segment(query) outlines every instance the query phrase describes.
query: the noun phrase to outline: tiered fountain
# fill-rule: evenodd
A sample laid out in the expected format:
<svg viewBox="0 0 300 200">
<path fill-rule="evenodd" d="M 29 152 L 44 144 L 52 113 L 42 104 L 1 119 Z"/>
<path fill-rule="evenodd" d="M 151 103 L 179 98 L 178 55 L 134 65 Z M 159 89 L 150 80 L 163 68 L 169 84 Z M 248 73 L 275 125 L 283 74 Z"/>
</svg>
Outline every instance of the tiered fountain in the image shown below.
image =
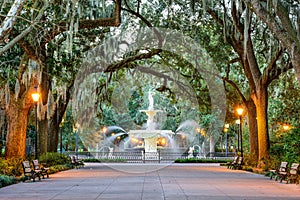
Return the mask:
<svg viewBox="0 0 300 200">
<path fill-rule="evenodd" d="M 174 133 L 170 130 L 157 130 L 156 128 L 156 124 L 154 120 L 156 113 L 161 112 L 163 111 L 159 110 L 154 110 L 154 105 L 153 107 L 154 102 L 153 97 L 151 91 L 149 91 L 148 94 L 148 99 L 149 103 L 148 110 L 140 110 L 140 112 L 145 112 L 148 117 L 147 120 L 147 128 L 144 130 L 131 130 L 128 132 L 129 138 L 139 138 L 143 140 L 144 142 L 143 146 L 144 148 L 145 156 L 145 160 L 156 159 L 158 146 L 157 145 L 158 140 L 160 137 L 164 137 L 169 139 Z"/>
</svg>

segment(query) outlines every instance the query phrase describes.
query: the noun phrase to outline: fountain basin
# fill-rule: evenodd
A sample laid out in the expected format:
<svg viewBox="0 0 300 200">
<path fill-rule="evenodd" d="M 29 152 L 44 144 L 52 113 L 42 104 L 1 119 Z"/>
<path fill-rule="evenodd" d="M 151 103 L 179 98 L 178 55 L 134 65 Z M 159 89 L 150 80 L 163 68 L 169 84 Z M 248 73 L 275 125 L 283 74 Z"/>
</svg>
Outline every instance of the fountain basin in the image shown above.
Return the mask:
<svg viewBox="0 0 300 200">
<path fill-rule="evenodd" d="M 166 135 L 173 135 L 174 133 L 170 130 L 130 130 L 128 133 L 128 135 L 142 138 L 147 138 L 158 137 Z"/>
</svg>

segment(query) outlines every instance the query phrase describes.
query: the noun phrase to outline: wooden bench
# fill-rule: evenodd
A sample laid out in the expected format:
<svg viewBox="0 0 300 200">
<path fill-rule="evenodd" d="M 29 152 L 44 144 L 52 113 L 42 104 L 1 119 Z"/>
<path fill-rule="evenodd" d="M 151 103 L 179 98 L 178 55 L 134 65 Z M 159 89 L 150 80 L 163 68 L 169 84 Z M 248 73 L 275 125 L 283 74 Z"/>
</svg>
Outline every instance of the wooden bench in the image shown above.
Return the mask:
<svg viewBox="0 0 300 200">
<path fill-rule="evenodd" d="M 75 156 L 72 156 L 70 157 L 71 161 L 72 168 L 74 168 L 74 167 L 78 169 L 79 168 L 84 167 L 84 164 L 82 160 L 78 159 L 77 160 Z"/>
<path fill-rule="evenodd" d="M 292 163 L 292 164 L 288 172 L 287 177 L 287 183 L 296 183 L 297 179 L 298 179 L 298 175 L 299 167 L 300 166 L 299 163 Z"/>
<path fill-rule="evenodd" d="M 44 180 L 46 175 L 47 178 L 49 178 L 49 168 L 48 168 L 41 166 L 41 165 L 37 159 L 32 161 L 32 163 L 35 171 L 36 170 L 40 170 L 40 176 L 41 174 Z"/>
<path fill-rule="evenodd" d="M 243 161 L 243 157 L 238 157 L 238 159 L 236 163 L 232 166 L 232 169 L 242 169 Z"/>
<path fill-rule="evenodd" d="M 274 176 L 275 176 L 275 180 L 276 182 L 279 178 L 280 182 L 281 182 L 286 179 L 288 171 L 288 162 L 281 162 L 280 167 L 277 169 L 276 170 Z M 272 180 L 272 177 L 271 178 Z"/>
<path fill-rule="evenodd" d="M 30 163 L 29 161 L 23 161 L 22 164 L 24 175 L 27 179 L 28 180 L 33 179 L 33 182 L 35 182 L 35 178 L 38 177 L 39 179 L 40 180 L 41 180 L 40 175 L 41 177 L 41 170 L 35 170 L 31 168 Z"/>
<path fill-rule="evenodd" d="M 235 156 L 232 161 L 227 163 L 226 165 L 228 166 L 226 167 L 232 169 L 234 165 L 236 165 L 238 161 L 238 158 L 240 157 L 236 156 Z"/>
</svg>

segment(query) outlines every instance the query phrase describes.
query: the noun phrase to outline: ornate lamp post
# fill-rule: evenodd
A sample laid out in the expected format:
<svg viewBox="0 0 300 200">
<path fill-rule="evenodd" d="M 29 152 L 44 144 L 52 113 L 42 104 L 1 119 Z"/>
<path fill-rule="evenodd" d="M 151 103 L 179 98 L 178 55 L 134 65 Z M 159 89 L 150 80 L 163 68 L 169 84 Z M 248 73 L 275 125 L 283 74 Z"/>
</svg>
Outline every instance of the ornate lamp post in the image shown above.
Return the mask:
<svg viewBox="0 0 300 200">
<path fill-rule="evenodd" d="M 38 149 L 37 147 L 38 143 L 37 145 L 38 139 L 38 132 L 37 117 L 37 102 L 38 102 L 40 97 L 40 93 L 38 92 L 37 91 L 37 87 L 35 87 L 35 92 L 31 95 L 33 100 L 35 104 L 35 129 L 36 127 L 35 131 L 36 135 L 35 136 L 35 147 L 34 145 L 35 151 L 35 157 L 37 160 L 38 156 Z"/>
<path fill-rule="evenodd" d="M 240 137 L 239 137 L 240 139 L 240 143 L 241 147 L 240 151 L 241 149 L 241 157 L 243 157 L 243 151 L 242 136 L 242 117 L 244 110 L 244 109 L 240 107 L 236 109 L 237 113 L 238 114 L 240 123 L 239 124 L 239 133 Z"/>
<path fill-rule="evenodd" d="M 238 119 L 234 122 L 237 124 L 237 130 L 235 127 L 235 132 L 237 132 L 237 137 L 238 135 L 237 142 L 238 142 L 237 147 L 237 152 L 240 152 L 240 139 L 239 128 L 241 121 L 240 123 L 240 119 Z"/>
<path fill-rule="evenodd" d="M 228 157 L 228 136 L 229 124 L 225 124 L 224 127 L 223 131 L 224 131 L 226 135 L 225 134 L 226 139 L 226 143 L 225 147 L 226 149 L 225 156 Z"/>
</svg>

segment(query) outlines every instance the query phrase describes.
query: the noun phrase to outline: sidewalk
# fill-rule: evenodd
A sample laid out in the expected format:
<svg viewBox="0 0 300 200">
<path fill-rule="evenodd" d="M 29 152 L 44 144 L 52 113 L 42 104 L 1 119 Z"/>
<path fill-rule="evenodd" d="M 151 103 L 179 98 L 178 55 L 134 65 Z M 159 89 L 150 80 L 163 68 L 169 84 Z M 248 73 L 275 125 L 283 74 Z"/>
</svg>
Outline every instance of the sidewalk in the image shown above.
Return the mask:
<svg viewBox="0 0 300 200">
<path fill-rule="evenodd" d="M 104 164 L 86 164 L 85 168 L 70 170 L 51 175 L 49 179 L 42 179 L 41 181 L 20 183 L 6 187 L 0 189 L 0 200 L 11 200 L 15 199 L 30 200 L 34 199 L 43 200 L 90 200 L 94 199 L 128 200 L 188 200 L 192 199 L 199 200 L 286 200 L 300 200 L 300 185 L 279 183 L 264 176 L 243 171 L 237 170 L 232 170 L 213 164 L 173 164 L 169 165 L 157 164 L 112 164 L 108 166 Z M 134 172 L 130 174 L 128 171 Z"/>
</svg>

